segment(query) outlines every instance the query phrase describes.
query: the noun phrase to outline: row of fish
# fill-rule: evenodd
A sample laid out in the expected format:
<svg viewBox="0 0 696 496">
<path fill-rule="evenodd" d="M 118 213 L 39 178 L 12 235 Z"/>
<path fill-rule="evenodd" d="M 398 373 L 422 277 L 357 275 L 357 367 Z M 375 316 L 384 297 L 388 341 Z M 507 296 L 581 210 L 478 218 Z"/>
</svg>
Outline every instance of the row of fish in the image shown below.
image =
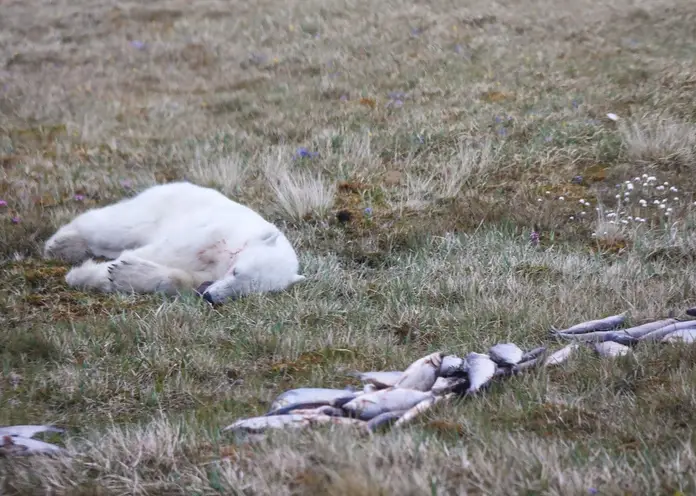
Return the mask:
<svg viewBox="0 0 696 496">
<path fill-rule="evenodd" d="M 515 375 L 539 365 L 547 366 L 562 363 L 570 355 L 565 349 L 547 356 L 547 347 L 540 347 L 525 352 L 513 343 L 500 343 L 492 347 L 485 353 L 470 352 L 463 357 L 436 352 L 416 360 L 403 371 L 383 371 L 353 372 L 349 374 L 363 382 L 363 390 L 316 388 L 300 388 L 287 391 L 279 395 L 272 403 L 268 412 L 261 416 L 241 419 L 226 427 L 224 431 L 258 434 L 270 429 L 303 428 L 321 425 L 351 425 L 370 433 L 385 425 L 393 425 L 397 429 L 444 399 L 477 394 L 491 384 L 495 378 Z"/>
<path fill-rule="evenodd" d="M 266 415 L 238 420 L 223 430 L 235 432 L 261 433 L 268 429 L 281 428 L 301 428 L 319 425 L 351 425 L 372 432 L 386 424 L 392 424 L 396 427 L 405 424 L 444 399 L 475 394 L 489 385 L 495 377 L 513 375 L 539 365 L 546 367 L 564 363 L 584 343 L 602 357 L 616 357 L 632 353 L 631 346 L 641 341 L 690 342 L 696 341 L 696 321 L 681 321 L 671 318 L 652 322 L 627 329 L 617 330 L 626 320 L 626 312 L 606 318 L 584 322 L 562 330 L 552 330 L 553 335 L 573 342 L 549 355 L 546 347 L 537 348 L 526 353 L 513 343 L 501 343 L 490 348 L 486 354 L 471 352 L 462 358 L 437 352 L 416 360 L 405 371 L 383 371 L 357 372 L 349 374 L 363 381 L 363 390 L 312 388 L 293 389 L 277 396 Z M 696 308 L 687 310 L 686 314 L 696 316 Z"/>
<path fill-rule="evenodd" d="M 514 343 L 498 343 L 485 353 L 470 352 L 463 357 L 436 352 L 416 360 L 403 371 L 383 371 L 353 372 L 348 374 L 362 381 L 362 389 L 297 388 L 281 394 L 273 401 L 266 415 L 238 420 L 224 429 L 231 432 L 262 433 L 270 429 L 304 428 L 325 425 L 351 425 L 369 434 L 388 424 L 398 429 L 443 400 L 476 394 L 488 387 L 496 378 L 516 375 L 537 366 L 547 367 L 564 363 L 581 346 L 586 345 L 602 356 L 614 357 L 632 353 L 631 346 L 641 342 L 696 342 L 696 320 L 663 319 L 624 329 L 617 329 L 626 321 L 626 312 L 601 319 L 584 322 L 562 330 L 552 330 L 552 336 L 572 342 L 551 354 L 544 346 L 525 352 Z M 66 454 L 64 448 L 33 438 L 36 434 L 44 432 L 65 433 L 64 429 L 48 425 L 19 425 L 0 427 L 0 456 L 47 454 Z M 687 315 L 696 317 L 696 307 L 686 310 Z"/>
</svg>

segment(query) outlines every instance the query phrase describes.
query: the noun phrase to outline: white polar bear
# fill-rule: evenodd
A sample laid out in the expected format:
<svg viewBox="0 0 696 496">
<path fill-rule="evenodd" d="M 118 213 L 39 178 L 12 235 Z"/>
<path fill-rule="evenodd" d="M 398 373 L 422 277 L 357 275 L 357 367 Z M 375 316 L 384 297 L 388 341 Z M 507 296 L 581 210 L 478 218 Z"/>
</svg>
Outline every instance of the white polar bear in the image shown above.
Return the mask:
<svg viewBox="0 0 696 496">
<path fill-rule="evenodd" d="M 186 182 L 176 182 L 151 187 L 135 196 L 108 206 L 87 211 L 59 229 L 45 244 L 44 257 L 60 259 L 79 266 L 72 268 L 66 276 L 66 284 L 77 288 L 140 293 L 161 292 L 172 294 L 195 289 L 210 303 L 219 303 L 229 297 L 236 298 L 252 293 L 280 291 L 306 279 L 298 273 L 299 265 L 297 256 L 289 241 L 280 230 L 251 209 L 233 201 L 218 191 Z M 104 257 L 112 261 L 100 263 L 93 261 L 90 257 Z"/>
</svg>

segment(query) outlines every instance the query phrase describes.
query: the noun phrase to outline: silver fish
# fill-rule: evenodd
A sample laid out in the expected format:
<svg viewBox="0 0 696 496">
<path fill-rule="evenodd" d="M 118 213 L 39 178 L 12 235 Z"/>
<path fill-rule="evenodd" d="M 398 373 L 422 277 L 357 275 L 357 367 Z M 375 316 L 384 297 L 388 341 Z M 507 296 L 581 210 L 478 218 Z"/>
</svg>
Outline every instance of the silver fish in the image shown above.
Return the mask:
<svg viewBox="0 0 696 496">
<path fill-rule="evenodd" d="M 361 420 L 368 420 L 375 417 L 380 414 L 388 411 L 405 410 L 410 408 L 426 398 L 433 395 L 431 392 L 425 392 L 417 390 L 394 387 L 377 391 L 373 393 L 362 395 L 343 405 L 343 409 L 351 415 L 357 417 Z"/>
<path fill-rule="evenodd" d="M 303 415 L 326 415 L 334 417 L 344 417 L 345 413 L 342 409 L 324 405 L 320 407 L 315 408 L 303 409 L 298 409 L 292 410 L 292 414 Z"/>
<path fill-rule="evenodd" d="M 45 432 L 64 433 L 64 429 L 48 425 L 18 425 L 14 426 L 4 426 L 0 427 L 0 436 L 16 436 L 28 438 L 32 438 L 39 433 Z"/>
<path fill-rule="evenodd" d="M 543 364 L 545 366 L 558 365 L 563 363 L 567 361 L 571 354 L 577 350 L 580 344 L 576 342 L 574 342 L 558 350 L 546 358 Z"/>
<path fill-rule="evenodd" d="M 431 392 L 435 395 L 443 395 L 461 388 L 467 388 L 469 384 L 469 380 L 468 375 L 463 377 L 454 376 L 446 377 L 439 377 L 431 389 Z"/>
<path fill-rule="evenodd" d="M 619 326 L 625 321 L 627 312 L 623 312 L 623 313 L 611 316 L 601 319 L 587 321 L 577 324 L 566 329 L 557 330 L 555 332 L 567 334 L 577 334 L 600 330 L 608 330 Z"/>
<path fill-rule="evenodd" d="M 269 429 L 304 428 L 320 425 L 360 425 L 363 423 L 358 420 L 345 417 L 335 417 L 327 415 L 314 413 L 306 413 L 304 414 L 292 414 L 273 416 L 264 416 L 241 419 L 224 428 L 223 431 L 257 433 L 261 433 Z"/>
<path fill-rule="evenodd" d="M 465 360 L 455 355 L 447 355 L 442 358 L 442 362 L 439 373 L 440 377 L 449 377 L 453 375 L 458 373 L 462 373 L 466 372 L 467 365 Z"/>
<path fill-rule="evenodd" d="M 414 406 L 401 415 L 397 421 L 393 425 L 394 428 L 399 428 L 408 423 L 426 411 L 432 408 L 436 404 L 447 397 L 445 396 L 434 396 L 425 399 Z"/>
<path fill-rule="evenodd" d="M 696 322 L 692 321 L 681 321 L 660 328 L 644 335 L 640 337 L 641 341 L 653 342 L 657 341 L 661 339 L 667 335 L 679 330 L 687 329 L 696 327 Z"/>
<path fill-rule="evenodd" d="M 574 334 L 556 333 L 555 335 L 562 338 L 588 342 L 598 342 L 617 339 L 617 335 L 625 335 L 634 338 L 638 338 L 644 335 L 678 321 L 675 319 L 670 318 L 658 321 L 650 322 L 637 326 L 625 329 L 619 329 L 615 330 L 590 332 L 582 334 Z"/>
<path fill-rule="evenodd" d="M 378 390 L 378 389 L 382 389 L 372 384 L 365 384 L 363 388 L 363 394 L 366 394 L 371 393 Z"/>
<path fill-rule="evenodd" d="M 632 353 L 632 349 L 627 346 L 611 341 L 604 341 L 606 342 L 594 343 L 593 342 L 592 346 L 596 353 L 603 357 L 614 357 L 627 355 Z"/>
<path fill-rule="evenodd" d="M 400 410 L 385 412 L 378 415 L 366 422 L 366 426 L 369 432 L 373 432 L 382 427 L 388 424 L 392 424 L 400 418 L 407 410 L 403 409 L 405 410 Z"/>
<path fill-rule="evenodd" d="M 511 366 L 520 362 L 524 354 L 523 350 L 513 343 L 500 343 L 493 346 L 488 350 L 488 354 L 491 360 L 493 360 L 498 366 Z"/>
<path fill-rule="evenodd" d="M 275 398 L 268 411 L 272 411 L 291 404 L 300 403 L 308 403 L 312 402 L 329 404 L 336 398 L 349 396 L 354 393 L 348 389 L 340 389 L 314 388 L 309 387 L 305 388 L 299 388 L 286 391 Z"/>
<path fill-rule="evenodd" d="M 2 435 L 0 438 L 0 456 L 22 456 L 44 454 L 52 454 L 67 453 L 67 451 L 56 445 L 28 437 L 7 435 Z"/>
<path fill-rule="evenodd" d="M 629 346 L 634 345 L 640 341 L 640 338 L 633 337 L 629 335 L 619 331 L 612 331 L 609 335 L 605 336 L 602 342 L 614 342 L 625 346 Z"/>
<path fill-rule="evenodd" d="M 475 393 L 488 384 L 493 377 L 497 369 L 496 363 L 487 355 L 474 352 L 470 352 L 465 357 L 468 364 L 468 371 L 469 387 L 466 392 L 469 394 Z"/>
<path fill-rule="evenodd" d="M 538 356 L 529 360 L 523 361 L 511 367 L 504 367 L 496 369 L 495 377 L 504 376 L 508 376 L 517 375 L 537 366 L 542 362 L 542 356 Z"/>
<path fill-rule="evenodd" d="M 527 362 L 536 358 L 544 354 L 547 350 L 547 346 L 541 346 L 524 353 L 519 363 Z"/>
<path fill-rule="evenodd" d="M 435 352 L 419 359 L 414 362 L 404 371 L 402 376 L 394 386 L 398 388 L 422 391 L 430 391 L 438 376 L 442 362 L 443 354 L 440 352 Z"/>
<path fill-rule="evenodd" d="M 401 378 L 404 373 L 401 371 L 371 371 L 367 372 L 350 372 L 348 375 L 355 377 L 362 381 L 365 384 L 373 385 L 380 389 L 394 386 Z"/>
<path fill-rule="evenodd" d="M 285 415 L 291 413 L 293 413 L 298 410 L 310 410 L 317 409 L 324 406 L 332 407 L 327 402 L 323 401 L 313 402 L 293 403 L 276 409 L 268 412 L 263 416 L 270 416 Z"/>
<path fill-rule="evenodd" d="M 661 341 L 669 343 L 681 342 L 689 344 L 696 342 L 696 327 L 694 328 L 684 329 L 675 331 L 663 337 Z"/>
</svg>

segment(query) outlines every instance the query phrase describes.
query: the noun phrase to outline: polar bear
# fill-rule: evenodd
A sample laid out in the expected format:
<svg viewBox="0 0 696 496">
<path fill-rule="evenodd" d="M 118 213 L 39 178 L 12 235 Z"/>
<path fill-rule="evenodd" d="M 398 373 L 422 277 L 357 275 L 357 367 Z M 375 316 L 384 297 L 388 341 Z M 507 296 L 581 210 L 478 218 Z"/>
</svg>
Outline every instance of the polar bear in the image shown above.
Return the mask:
<svg viewBox="0 0 696 496">
<path fill-rule="evenodd" d="M 236 298 L 252 293 L 281 291 L 306 279 L 298 273 L 299 265 L 295 250 L 281 231 L 253 210 L 230 199 L 216 190 L 186 182 L 176 182 L 153 186 L 132 197 L 107 206 L 84 212 L 59 229 L 45 242 L 44 257 L 59 259 L 77 265 L 66 274 L 66 282 L 71 287 L 109 292 L 163 293 L 171 295 L 196 289 L 209 303 L 220 303 L 229 297 Z M 108 262 L 95 262 L 92 257 L 108 258 Z"/>
</svg>

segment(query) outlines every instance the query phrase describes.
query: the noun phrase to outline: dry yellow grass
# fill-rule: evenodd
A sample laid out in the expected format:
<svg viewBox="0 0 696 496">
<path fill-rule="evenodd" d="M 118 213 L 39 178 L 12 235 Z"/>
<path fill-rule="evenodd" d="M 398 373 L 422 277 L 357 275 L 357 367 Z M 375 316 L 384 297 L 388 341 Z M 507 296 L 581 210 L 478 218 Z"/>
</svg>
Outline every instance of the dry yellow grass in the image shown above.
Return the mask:
<svg viewBox="0 0 696 496">
<path fill-rule="evenodd" d="M 637 350 L 638 361 L 598 359 L 587 354 L 567 368 L 513 379 L 476 400 L 438 407 L 408 429 L 371 438 L 352 437 L 340 432 L 287 433 L 250 445 L 218 432 L 239 417 L 264 411 L 275 395 L 294 386 L 340 387 L 356 383 L 341 371 L 401 368 L 436 348 L 461 355 L 507 339 L 527 347 L 548 343 L 547 329 L 628 310 L 633 324 L 696 305 L 694 206 L 696 142 L 695 4 L 689 0 L 526 0 L 515 2 L 286 2 L 156 1 L 142 3 L 26 0 L 0 3 L 0 358 L 0 424 L 55 422 L 67 427 L 72 460 L 0 460 L 0 485 L 4 494 L 543 494 L 693 494 L 696 490 L 694 444 L 696 351 L 647 345 Z M 308 282 L 280 295 L 247 298 L 213 310 L 193 298 L 90 294 L 66 289 L 63 278 L 68 267 L 39 259 L 42 242 L 61 224 L 84 209 L 112 202 L 154 183 L 181 179 L 212 186 L 255 208 L 283 227 L 297 247 Z M 538 247 L 528 243 L 533 228 L 541 235 Z"/>
</svg>

